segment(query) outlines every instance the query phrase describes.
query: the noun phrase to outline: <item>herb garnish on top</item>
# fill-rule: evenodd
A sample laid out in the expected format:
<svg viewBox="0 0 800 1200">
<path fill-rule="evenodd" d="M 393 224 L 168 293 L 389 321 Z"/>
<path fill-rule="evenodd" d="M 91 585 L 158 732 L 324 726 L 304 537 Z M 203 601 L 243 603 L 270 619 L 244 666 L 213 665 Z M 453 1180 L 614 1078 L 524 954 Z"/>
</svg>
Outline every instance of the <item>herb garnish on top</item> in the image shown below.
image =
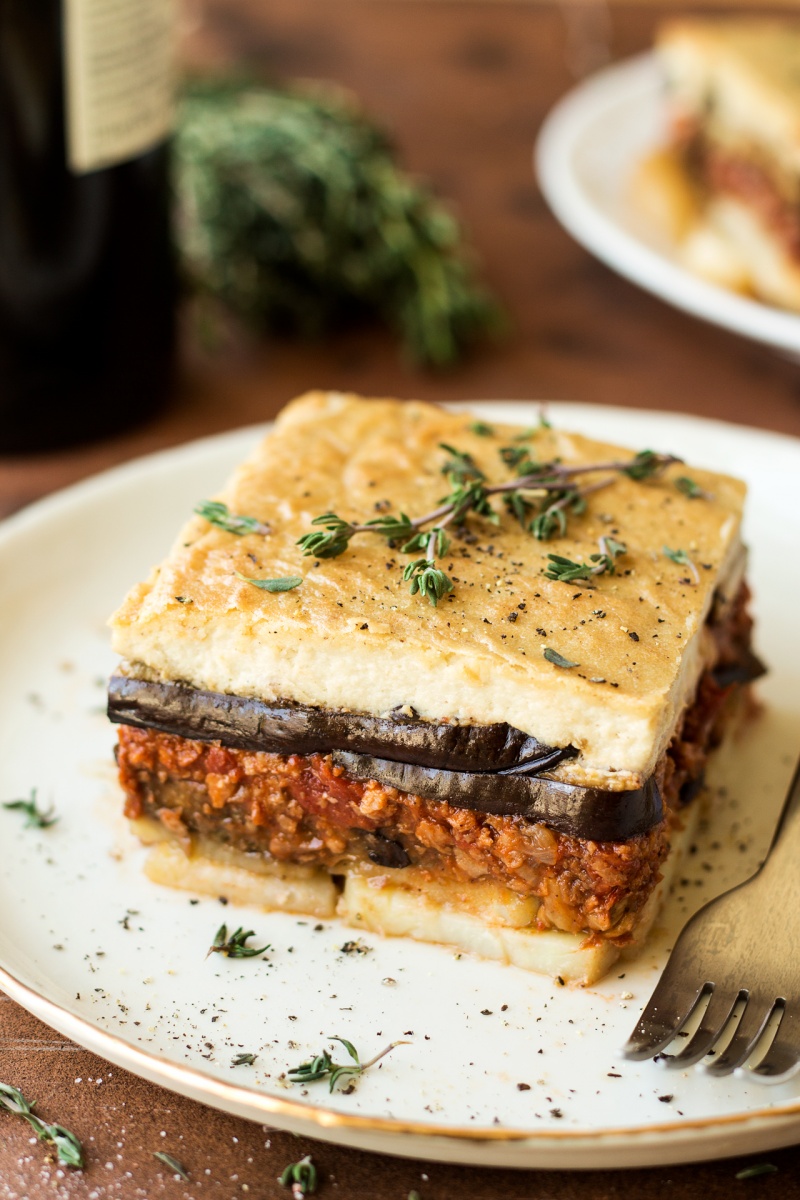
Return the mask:
<svg viewBox="0 0 800 1200">
<path fill-rule="evenodd" d="M 439 444 L 448 456 L 441 471 L 447 475 L 451 490 L 436 509 L 413 519 L 401 512 L 398 516 L 380 516 L 362 524 L 346 520 L 331 511 L 311 520 L 315 528 L 297 541 L 306 556 L 333 558 L 345 553 L 353 536 L 368 533 L 384 537 L 391 545 L 402 540 L 401 551 L 406 554 L 421 549 L 425 555 L 406 565 L 402 578 L 409 583 L 412 596 L 418 592 L 436 606 L 442 597 L 453 590 L 453 582 L 437 563 L 449 549 L 450 539 L 444 531 L 448 525 L 458 528 L 470 514 L 499 525 L 501 515 L 490 506 L 489 497 L 498 494 L 525 530 L 541 541 L 566 532 L 569 516 L 585 512 L 587 495 L 612 483 L 615 472 L 640 482 L 660 475 L 667 467 L 682 460 L 645 449 L 629 460 L 569 466 L 557 461 L 536 463 L 525 448 L 514 446 L 501 448 L 501 459 L 517 471 L 516 479 L 492 485 L 470 454 L 445 443 Z M 615 557 L 625 552 L 624 544 L 604 537 L 599 554 L 591 556 L 591 564 L 576 564 L 551 554 L 547 577 L 569 581 L 580 578 L 589 580 L 603 573 L 613 573 Z M 609 473 L 608 477 L 581 487 L 576 483 L 581 475 L 599 472 Z"/>
</svg>

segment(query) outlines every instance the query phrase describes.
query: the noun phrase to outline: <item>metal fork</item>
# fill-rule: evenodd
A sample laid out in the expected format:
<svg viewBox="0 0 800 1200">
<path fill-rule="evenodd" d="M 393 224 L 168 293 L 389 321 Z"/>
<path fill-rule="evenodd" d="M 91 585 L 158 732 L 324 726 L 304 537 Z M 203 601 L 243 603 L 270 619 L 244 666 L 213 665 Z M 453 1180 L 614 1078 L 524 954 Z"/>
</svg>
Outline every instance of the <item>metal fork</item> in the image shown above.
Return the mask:
<svg viewBox="0 0 800 1200">
<path fill-rule="evenodd" d="M 704 1067 L 711 1076 L 724 1076 L 744 1067 L 768 1028 L 778 1028 L 765 1053 L 748 1075 L 767 1083 L 782 1082 L 800 1070 L 800 767 L 798 763 L 766 861 L 753 877 L 705 905 L 691 918 L 679 936 L 660 981 L 624 1049 L 625 1057 L 639 1061 L 656 1055 L 670 1067 L 685 1068 L 712 1054 L 712 1061 Z M 707 1005 L 697 1028 L 678 1053 L 661 1055 L 706 1000 Z M 743 1003 L 742 1010 L 729 1044 L 720 1052 L 714 1047 Z"/>
</svg>

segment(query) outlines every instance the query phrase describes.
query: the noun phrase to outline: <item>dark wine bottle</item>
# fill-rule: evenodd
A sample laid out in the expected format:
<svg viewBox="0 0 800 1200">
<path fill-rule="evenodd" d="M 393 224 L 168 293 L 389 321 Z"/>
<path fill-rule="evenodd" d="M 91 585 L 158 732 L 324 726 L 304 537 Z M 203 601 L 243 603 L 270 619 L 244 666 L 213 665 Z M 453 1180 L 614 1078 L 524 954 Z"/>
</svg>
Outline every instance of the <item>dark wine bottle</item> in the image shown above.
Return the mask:
<svg viewBox="0 0 800 1200">
<path fill-rule="evenodd" d="M 176 285 L 169 224 L 168 138 L 171 119 L 171 0 L 0 0 L 0 454 L 50 449 L 110 434 L 152 414 L 167 397 L 172 374 Z"/>
</svg>

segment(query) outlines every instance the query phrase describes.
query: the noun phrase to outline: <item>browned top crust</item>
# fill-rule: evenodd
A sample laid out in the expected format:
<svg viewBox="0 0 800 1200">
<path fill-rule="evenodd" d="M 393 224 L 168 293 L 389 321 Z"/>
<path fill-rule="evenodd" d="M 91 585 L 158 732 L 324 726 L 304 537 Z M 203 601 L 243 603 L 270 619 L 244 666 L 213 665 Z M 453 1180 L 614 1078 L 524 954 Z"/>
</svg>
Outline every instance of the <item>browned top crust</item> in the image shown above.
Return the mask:
<svg viewBox="0 0 800 1200">
<path fill-rule="evenodd" d="M 425 718 L 473 723 L 506 722 L 553 746 L 576 745 L 581 755 L 558 769 L 572 783 L 634 788 L 652 773 L 713 651 L 704 626 L 715 590 L 735 591 L 741 572 L 740 520 L 745 488 L 736 479 L 693 468 L 688 472 L 709 496 L 691 500 L 675 489 L 674 478 L 688 468 L 672 468 L 661 480 L 640 483 L 623 476 L 589 498 L 587 513 L 571 520 L 567 536 L 538 542 L 504 512 L 500 527 L 470 516 L 477 544 L 455 540 L 444 564 L 456 587 L 435 609 L 410 592 L 400 576 L 408 558 L 379 537 L 357 536 L 343 556 L 325 561 L 304 557 L 296 542 L 326 510 L 361 523 L 376 515 L 376 507 L 416 515 L 435 507 L 448 486 L 441 473 L 444 441 L 470 453 L 493 482 L 511 477 L 498 454 L 521 430 L 497 425 L 487 437 L 472 431 L 473 417 L 425 404 L 316 392 L 286 407 L 274 429 L 218 495 L 232 511 L 267 522 L 273 532 L 236 537 L 195 516 L 183 528 L 167 560 L 131 592 L 111 621 L 115 647 L 134 673 L 215 691 L 379 714 L 407 704 Z M 585 561 L 609 533 L 629 546 L 615 576 L 602 576 L 594 588 L 544 578 L 549 552 Z M 630 458 L 630 452 L 556 429 L 540 428 L 525 442 L 533 458 L 578 464 Z M 254 577 L 303 576 L 303 585 L 283 594 L 265 593 L 238 578 L 236 573 Z M 663 554 L 663 546 L 686 551 L 698 568 L 699 582 Z M 564 670 L 543 657 L 549 647 L 578 665 Z M 681 446 L 652 447 L 680 454 Z"/>
</svg>

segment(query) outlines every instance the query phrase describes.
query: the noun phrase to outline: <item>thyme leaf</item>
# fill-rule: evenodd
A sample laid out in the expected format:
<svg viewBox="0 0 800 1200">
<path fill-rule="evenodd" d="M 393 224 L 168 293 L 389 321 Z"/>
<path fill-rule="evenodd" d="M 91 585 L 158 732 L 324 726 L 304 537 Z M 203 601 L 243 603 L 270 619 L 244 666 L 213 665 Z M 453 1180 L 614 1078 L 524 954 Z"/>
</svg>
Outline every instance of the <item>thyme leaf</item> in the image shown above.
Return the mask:
<svg viewBox="0 0 800 1200">
<path fill-rule="evenodd" d="M 695 586 L 699 585 L 700 579 L 699 573 L 695 564 L 684 550 L 680 549 L 672 549 L 665 545 L 662 548 L 664 555 L 676 564 L 688 567 L 693 576 Z"/>
<path fill-rule="evenodd" d="M 243 1065 L 253 1065 L 257 1058 L 257 1054 L 249 1053 L 237 1053 L 234 1057 L 231 1063 L 231 1067 L 237 1067 Z"/>
<path fill-rule="evenodd" d="M 307 1084 L 328 1076 L 333 1066 L 332 1060 L 328 1052 L 324 1049 L 319 1055 L 295 1068 L 291 1069 L 287 1072 L 289 1079 L 293 1082 Z"/>
<path fill-rule="evenodd" d="M 428 531 L 421 531 L 401 547 L 403 553 L 410 553 L 416 550 L 428 550 L 432 558 L 445 556 L 450 545 L 450 540 L 442 527 L 438 526 Z"/>
<path fill-rule="evenodd" d="M 642 481 L 653 477 L 661 472 L 665 465 L 664 458 L 669 456 L 660 455 L 650 450 L 642 450 L 629 463 L 622 468 L 623 473 L 635 481 Z"/>
<path fill-rule="evenodd" d="M 194 512 L 204 518 L 211 524 L 225 531 L 238 536 L 244 536 L 251 533 L 266 535 L 272 531 L 270 526 L 253 517 L 231 513 L 228 507 L 224 502 L 205 500 L 198 503 L 194 508 Z"/>
<path fill-rule="evenodd" d="M 581 665 L 577 662 L 574 662 L 568 659 L 550 647 L 546 647 L 543 651 L 543 657 L 555 666 L 565 669 L 571 669 Z"/>
<path fill-rule="evenodd" d="M 333 1092 L 340 1081 L 349 1078 L 357 1078 L 392 1051 L 397 1046 L 410 1043 L 403 1040 L 393 1042 L 367 1062 L 362 1063 L 354 1045 L 346 1039 L 333 1035 L 329 1040 L 338 1042 L 343 1045 L 352 1060 L 352 1064 L 339 1064 L 333 1061 L 327 1050 L 323 1049 L 321 1053 L 296 1068 L 289 1069 L 287 1075 L 291 1082 L 305 1084 L 329 1077 L 329 1092 Z"/>
<path fill-rule="evenodd" d="M 241 927 L 237 928 L 229 937 L 227 927 L 224 923 L 217 931 L 214 940 L 207 953 L 206 957 L 213 953 L 219 953 L 232 958 L 249 958 L 259 956 L 271 948 L 269 944 L 259 948 L 248 946 L 247 942 L 249 938 L 255 936 L 254 930 L 246 931 Z"/>
<path fill-rule="evenodd" d="M 15 1115 L 26 1116 L 31 1113 L 36 1101 L 29 1103 L 19 1090 L 10 1085 L 0 1082 L 0 1111 L 4 1111 Z"/>
<path fill-rule="evenodd" d="M 392 541 L 409 537 L 414 531 L 414 526 L 406 514 L 402 513 L 397 517 L 385 516 L 372 519 L 366 523 L 366 528 Z"/>
<path fill-rule="evenodd" d="M 478 479 L 455 484 L 452 492 L 442 498 L 442 503 L 448 512 L 452 513 L 451 519 L 454 525 L 460 526 L 469 512 L 473 512 L 477 515 L 484 517 L 495 524 L 499 524 L 499 514 L 495 513 L 488 501 L 489 490 Z"/>
<path fill-rule="evenodd" d="M 303 583 L 303 577 L 294 576 L 280 577 L 268 579 L 264 579 L 248 577 L 236 571 L 235 575 L 240 579 L 262 590 L 272 593 L 289 592 Z"/>
<path fill-rule="evenodd" d="M 295 1163 L 289 1164 L 278 1178 L 278 1182 L 282 1187 L 291 1188 L 293 1200 L 302 1200 L 316 1191 L 317 1185 L 317 1171 L 309 1154 Z"/>
<path fill-rule="evenodd" d="M 38 1140 L 43 1141 L 53 1147 L 61 1164 L 73 1168 L 80 1168 L 84 1165 L 82 1145 L 75 1135 L 59 1124 L 49 1124 L 34 1113 L 35 1101 L 28 1102 L 20 1090 L 0 1082 L 0 1110 L 20 1117 L 27 1121 L 36 1134 Z"/>
<path fill-rule="evenodd" d="M 694 480 L 686 475 L 675 478 L 674 483 L 677 490 L 686 496 L 691 499 L 703 498 L 710 499 L 710 494 L 706 491 Z"/>
<path fill-rule="evenodd" d="M 54 809 L 52 805 L 45 812 L 39 809 L 36 802 L 37 789 L 32 788 L 29 800 L 20 799 L 2 803 L 4 808 L 10 810 L 16 810 L 24 812 L 26 816 L 25 827 L 47 828 L 55 824 L 60 819 L 54 815 Z"/>
<path fill-rule="evenodd" d="M 533 531 L 533 525 L 530 521 L 531 514 L 535 511 L 535 503 L 518 490 L 508 492 L 504 498 L 504 502 L 507 510 L 516 518 L 525 531 Z"/>
<path fill-rule="evenodd" d="M 350 540 L 356 530 L 355 526 L 343 520 L 334 513 L 328 512 L 312 520 L 312 525 L 324 527 L 325 532 L 312 532 L 305 535 L 297 541 L 305 556 L 312 556 L 320 558 L 331 558 L 339 556 L 348 548 Z"/>
<path fill-rule="evenodd" d="M 426 597 L 431 605 L 436 607 L 439 601 L 444 595 L 453 590 L 453 583 L 443 570 L 437 568 L 433 559 L 420 558 L 408 564 L 403 571 L 403 580 L 410 583 L 410 595 L 415 595 L 418 591 L 421 596 Z"/>
<path fill-rule="evenodd" d="M 36 1117 L 29 1116 L 26 1118 L 35 1131 L 38 1139 L 45 1142 L 56 1150 L 58 1161 L 63 1165 L 77 1169 L 83 1167 L 83 1153 L 81 1144 L 74 1134 L 59 1124 L 47 1124 Z"/>
<path fill-rule="evenodd" d="M 562 536 L 566 533 L 567 523 L 567 515 L 570 511 L 578 515 L 582 514 L 586 508 L 586 502 L 583 494 L 579 489 L 570 488 L 554 498 L 534 520 L 529 527 L 532 534 L 539 540 L 548 540 L 557 532 Z"/>
<path fill-rule="evenodd" d="M 184 1181 L 189 1181 L 189 1176 L 186 1170 L 179 1161 L 169 1154 L 163 1151 L 158 1151 L 153 1154 L 154 1158 L 164 1164 L 173 1174 L 177 1175 Z"/>
<path fill-rule="evenodd" d="M 771 1163 L 765 1162 L 752 1165 L 741 1170 L 734 1175 L 735 1180 L 745 1180 L 758 1177 L 769 1174 L 773 1174 L 778 1172 L 778 1167 Z"/>
<path fill-rule="evenodd" d="M 570 583 L 582 580 L 592 583 L 594 577 L 607 573 L 613 575 L 616 570 L 616 558 L 627 553 L 627 545 L 608 537 L 599 538 L 600 552 L 591 555 L 589 563 L 574 561 L 562 556 L 552 554 L 548 555 L 549 566 L 545 572 L 546 577 L 563 582 Z"/>
<path fill-rule="evenodd" d="M 547 578 L 567 583 L 583 580 L 587 581 L 591 579 L 593 572 L 592 566 L 584 562 L 577 562 L 563 556 L 552 554 L 548 554 L 549 565 L 545 572 Z"/>
<path fill-rule="evenodd" d="M 476 420 L 469 425 L 469 431 L 478 436 L 485 437 L 489 437 L 494 435 L 494 428 L 490 425 L 482 421 Z"/>
<path fill-rule="evenodd" d="M 444 450 L 449 456 L 442 467 L 441 473 L 450 477 L 453 486 L 475 480 L 484 480 L 485 476 L 482 470 L 478 467 L 473 458 L 468 452 L 461 451 L 446 443 L 440 443 L 440 448 Z"/>
</svg>

